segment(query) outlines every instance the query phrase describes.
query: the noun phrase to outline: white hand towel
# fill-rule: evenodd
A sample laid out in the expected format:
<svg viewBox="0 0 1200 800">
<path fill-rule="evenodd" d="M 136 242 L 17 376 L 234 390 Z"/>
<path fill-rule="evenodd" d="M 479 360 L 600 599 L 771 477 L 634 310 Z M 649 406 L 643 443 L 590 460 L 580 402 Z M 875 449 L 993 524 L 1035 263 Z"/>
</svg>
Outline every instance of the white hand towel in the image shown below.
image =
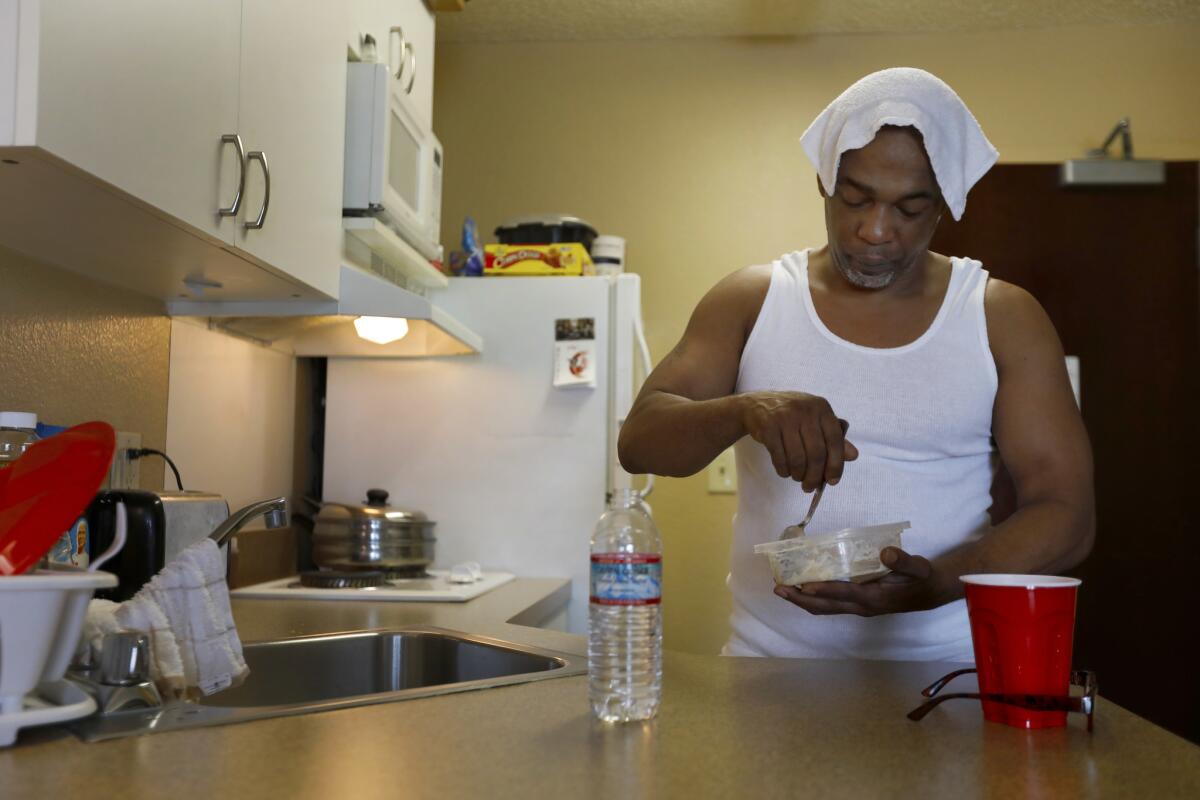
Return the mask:
<svg viewBox="0 0 1200 800">
<path fill-rule="evenodd" d="M 937 181 L 954 219 L 960 219 L 965 209 L 967 193 L 998 159 L 998 152 L 987 139 L 972 113 L 954 91 L 937 77 L 923 70 L 912 68 L 890 68 L 866 76 L 848 88 L 817 117 L 801 137 L 802 147 L 815 167 L 827 195 L 834 194 L 841 153 L 868 145 L 882 126 L 911 126 L 920 131 Z"/>
<path fill-rule="evenodd" d="M 196 690 L 206 695 L 240 683 L 249 672 L 242 654 L 242 647 L 232 618 L 223 556 L 214 541 L 205 539 L 188 547 L 159 573 L 131 599 L 120 604 L 96 599 L 90 604 L 84 630 L 85 638 L 96 653 L 105 632 L 121 629 L 142 631 L 149 635 L 151 642 L 151 674 L 160 691 L 169 697 L 182 697 Z"/>
</svg>

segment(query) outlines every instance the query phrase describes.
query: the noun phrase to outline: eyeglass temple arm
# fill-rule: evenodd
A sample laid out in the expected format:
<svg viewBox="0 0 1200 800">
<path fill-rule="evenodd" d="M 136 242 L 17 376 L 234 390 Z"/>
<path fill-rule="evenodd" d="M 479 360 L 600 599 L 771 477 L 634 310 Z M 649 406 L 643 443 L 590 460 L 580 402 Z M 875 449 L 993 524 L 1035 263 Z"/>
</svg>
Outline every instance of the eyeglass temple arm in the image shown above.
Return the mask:
<svg viewBox="0 0 1200 800">
<path fill-rule="evenodd" d="M 908 718 L 913 721 L 919 721 L 925 717 L 931 710 L 946 700 L 955 699 L 980 699 L 981 695 L 969 693 L 953 693 L 930 698 L 907 714 Z"/>
<path fill-rule="evenodd" d="M 1097 687 L 1095 673 L 1085 670 L 1072 670 L 1070 677 L 1070 683 L 1085 688 L 1086 692 L 1083 696 L 1051 697 L 1032 695 L 1010 695 L 995 693 L 982 694 L 976 693 L 958 693 L 936 696 L 950 681 L 959 676 L 975 672 L 975 668 L 966 668 L 947 674 L 920 692 L 929 700 L 906 715 L 910 720 L 919 721 L 935 707 L 948 699 L 979 699 L 1016 705 L 1037 710 L 1065 710 L 1087 714 L 1087 729 L 1089 733 L 1093 730 L 1093 717 Z"/>
<path fill-rule="evenodd" d="M 964 668 L 950 673 L 940 678 L 932 684 L 921 691 L 921 694 L 926 697 L 933 697 L 939 692 L 952 680 L 957 677 L 967 674 L 976 673 L 976 668 Z"/>
<path fill-rule="evenodd" d="M 921 691 L 922 696 L 933 697 L 944 688 L 952 680 L 960 676 L 977 672 L 976 668 L 964 668 L 950 673 L 940 678 L 932 684 Z M 1094 673 L 1086 670 L 1073 670 L 1070 674 L 1070 684 L 1086 688 L 1090 686 L 1094 687 L 1096 682 Z"/>
<path fill-rule="evenodd" d="M 1085 713 L 1088 717 L 1088 730 L 1092 731 L 1092 715 L 1094 706 L 1090 697 L 1065 697 L 1030 695 L 1014 695 L 995 693 L 980 694 L 976 693 L 952 693 L 931 698 L 906 715 L 910 720 L 919 721 L 935 707 L 946 700 L 955 699 L 980 699 L 986 701 L 1006 704 L 1037 711 L 1063 711 Z"/>
</svg>

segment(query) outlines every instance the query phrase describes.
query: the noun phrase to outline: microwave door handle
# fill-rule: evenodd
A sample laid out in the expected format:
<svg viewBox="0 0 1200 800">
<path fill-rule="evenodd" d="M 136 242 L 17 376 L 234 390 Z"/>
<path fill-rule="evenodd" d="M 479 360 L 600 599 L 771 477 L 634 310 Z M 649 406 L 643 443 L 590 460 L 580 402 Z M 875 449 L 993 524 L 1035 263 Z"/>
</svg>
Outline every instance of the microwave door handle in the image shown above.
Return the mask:
<svg viewBox="0 0 1200 800">
<path fill-rule="evenodd" d="M 415 50 L 409 42 L 404 41 L 404 50 L 409 67 L 409 78 L 405 90 L 405 94 L 411 94 L 415 80 L 416 63 Z"/>
<path fill-rule="evenodd" d="M 218 207 L 218 216 L 234 216 L 239 212 L 245 185 L 245 175 L 246 169 L 245 165 L 246 157 L 242 141 L 239 134 L 224 134 L 221 138 L 222 145 L 227 144 L 234 144 L 237 150 L 239 175 L 236 193 L 232 203 L 229 207 Z"/>
<path fill-rule="evenodd" d="M 389 72 L 392 72 L 392 65 L 393 43 L 398 35 L 400 44 L 399 53 L 399 64 L 393 74 L 394 78 L 398 81 L 402 79 L 406 53 L 406 48 L 411 49 L 405 37 L 402 26 L 392 26 L 389 31 L 388 52 L 388 64 Z"/>
<path fill-rule="evenodd" d="M 264 197 L 262 205 L 256 219 L 252 222 L 247 222 L 244 224 L 246 229 L 261 229 L 263 227 L 269 206 L 270 198 L 270 176 L 269 167 L 265 153 L 262 151 L 252 151 L 247 154 L 247 161 L 256 160 L 260 162 L 263 171 L 264 179 Z"/>
</svg>

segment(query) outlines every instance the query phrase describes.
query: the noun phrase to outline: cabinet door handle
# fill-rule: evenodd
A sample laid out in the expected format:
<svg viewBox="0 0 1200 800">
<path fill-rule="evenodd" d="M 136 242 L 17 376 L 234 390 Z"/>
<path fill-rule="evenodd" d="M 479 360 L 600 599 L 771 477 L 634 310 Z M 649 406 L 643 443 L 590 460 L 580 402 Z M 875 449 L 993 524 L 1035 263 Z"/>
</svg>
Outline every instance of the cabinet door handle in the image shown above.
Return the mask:
<svg viewBox="0 0 1200 800">
<path fill-rule="evenodd" d="M 392 57 L 393 49 L 393 43 L 398 35 L 400 44 L 399 53 L 399 64 L 393 74 L 394 78 L 399 81 L 403 77 L 406 48 L 411 49 L 411 46 L 408 44 L 401 26 L 392 26 L 389 31 L 388 50 L 388 65 L 390 71 L 393 61 Z"/>
<path fill-rule="evenodd" d="M 404 50 L 408 62 L 410 66 L 408 71 L 409 77 L 405 90 L 405 94 L 410 94 L 414 86 L 416 65 L 415 50 L 409 42 L 404 41 Z"/>
<path fill-rule="evenodd" d="M 263 227 L 270 203 L 270 173 L 265 151 L 250 151 L 246 157 L 247 162 L 256 160 L 260 162 L 263 172 L 265 185 L 263 202 L 256 219 L 252 222 L 244 223 L 246 229 L 259 229 Z"/>
<path fill-rule="evenodd" d="M 218 216 L 233 216 L 238 213 L 242 199 L 245 183 L 245 161 L 246 157 L 242 141 L 239 134 L 224 134 L 221 138 L 222 145 L 227 144 L 234 144 L 237 150 L 239 171 L 238 186 L 232 204 L 228 207 L 218 207 Z"/>
</svg>

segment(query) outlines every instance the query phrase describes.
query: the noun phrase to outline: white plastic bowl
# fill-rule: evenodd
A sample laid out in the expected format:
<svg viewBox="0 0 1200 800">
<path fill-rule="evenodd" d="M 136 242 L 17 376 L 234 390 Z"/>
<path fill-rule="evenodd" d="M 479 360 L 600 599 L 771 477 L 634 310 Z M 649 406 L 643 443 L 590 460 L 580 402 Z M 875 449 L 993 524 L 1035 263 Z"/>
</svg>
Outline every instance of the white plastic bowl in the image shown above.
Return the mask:
<svg viewBox="0 0 1200 800">
<path fill-rule="evenodd" d="M 106 572 L 41 570 L 23 575 L 0 577 L 0 714 L 20 711 L 25 696 L 41 682 L 62 679 L 77 645 L 87 607 L 95 589 L 117 586 L 117 576 Z"/>
</svg>

